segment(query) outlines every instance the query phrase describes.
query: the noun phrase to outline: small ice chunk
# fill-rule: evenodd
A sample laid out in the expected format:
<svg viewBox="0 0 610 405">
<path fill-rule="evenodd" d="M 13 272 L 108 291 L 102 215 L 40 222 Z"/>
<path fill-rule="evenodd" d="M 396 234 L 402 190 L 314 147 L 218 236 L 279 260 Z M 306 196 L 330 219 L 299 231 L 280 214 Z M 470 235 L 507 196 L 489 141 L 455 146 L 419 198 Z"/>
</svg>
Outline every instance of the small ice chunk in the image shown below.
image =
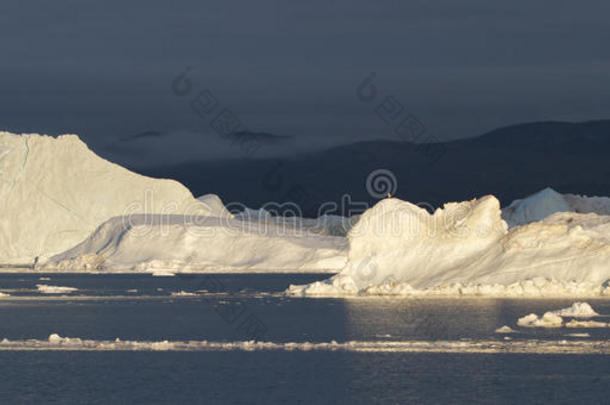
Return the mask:
<svg viewBox="0 0 610 405">
<path fill-rule="evenodd" d="M 152 274 L 153 277 L 172 277 L 176 274 L 170 271 L 159 270 L 155 270 Z"/>
<path fill-rule="evenodd" d="M 178 292 L 173 292 L 172 291 L 171 296 L 196 296 L 197 294 L 191 292 L 187 292 L 182 290 Z"/>
<path fill-rule="evenodd" d="M 59 335 L 56 333 L 52 333 L 48 338 L 49 343 L 56 344 L 58 344 L 62 342 L 64 338 L 63 338 Z"/>
<path fill-rule="evenodd" d="M 551 312 L 557 315 L 564 317 L 587 318 L 594 317 L 599 315 L 588 303 L 584 302 L 575 302 L 572 306 Z"/>
<path fill-rule="evenodd" d="M 536 314 L 532 313 L 523 317 L 518 319 L 517 324 L 523 327 L 533 327 L 556 328 L 561 327 L 563 322 L 563 317 L 559 316 L 552 312 L 546 312 L 543 316 L 539 318 Z"/>
<path fill-rule="evenodd" d="M 566 334 L 566 336 L 575 337 L 587 338 L 591 336 L 590 335 L 589 333 L 568 333 L 570 334 Z"/>
<path fill-rule="evenodd" d="M 516 333 L 518 331 L 513 330 L 510 326 L 506 325 L 503 326 L 495 330 L 495 333 L 502 334 Z"/>
<path fill-rule="evenodd" d="M 38 291 L 41 293 L 48 294 L 56 294 L 73 292 L 78 290 L 78 289 L 74 287 L 58 286 L 54 286 L 43 284 L 37 284 L 36 286 Z"/>
</svg>

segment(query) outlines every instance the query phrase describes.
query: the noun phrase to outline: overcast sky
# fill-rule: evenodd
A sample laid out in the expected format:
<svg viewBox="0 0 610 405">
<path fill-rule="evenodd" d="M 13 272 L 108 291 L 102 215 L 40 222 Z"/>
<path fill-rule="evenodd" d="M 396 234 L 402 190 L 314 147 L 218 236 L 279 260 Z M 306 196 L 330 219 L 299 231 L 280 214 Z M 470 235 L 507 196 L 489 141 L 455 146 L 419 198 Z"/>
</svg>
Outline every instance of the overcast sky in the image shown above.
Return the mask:
<svg viewBox="0 0 610 405">
<path fill-rule="evenodd" d="M 390 94 L 425 125 L 427 131 L 440 141 L 476 135 L 501 126 L 528 121 L 551 120 L 575 121 L 608 118 L 610 109 L 610 4 L 606 1 L 525 1 L 453 0 L 371 1 L 356 0 L 262 1 L 90 1 L 86 0 L 24 1 L 0 1 L 0 127 L 16 132 L 77 133 L 101 154 L 130 156 L 153 135 L 130 143 L 120 140 L 147 131 L 173 134 L 153 146 L 177 160 L 229 154 L 215 138 L 207 117 L 201 118 L 188 106 L 192 95 L 178 96 L 172 90 L 172 80 L 189 66 L 194 93 L 207 88 L 218 100 L 218 109 L 228 108 L 250 130 L 293 136 L 299 145 L 319 145 L 356 140 L 394 137 L 391 128 L 374 113 L 375 103 Z M 367 105 L 356 98 L 356 87 L 373 71 L 378 100 Z"/>
</svg>

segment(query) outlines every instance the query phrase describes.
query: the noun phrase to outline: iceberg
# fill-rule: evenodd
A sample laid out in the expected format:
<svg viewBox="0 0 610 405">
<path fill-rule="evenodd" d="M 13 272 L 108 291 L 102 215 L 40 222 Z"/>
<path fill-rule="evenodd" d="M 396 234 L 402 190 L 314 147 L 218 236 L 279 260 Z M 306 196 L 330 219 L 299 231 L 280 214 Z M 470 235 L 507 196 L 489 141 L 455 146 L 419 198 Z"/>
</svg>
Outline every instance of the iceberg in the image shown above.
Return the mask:
<svg viewBox="0 0 610 405">
<path fill-rule="evenodd" d="M 133 213 L 164 214 L 188 214 L 193 208 L 199 212 L 205 210 L 205 205 L 198 202 L 186 187 L 173 180 L 150 178 L 137 174 L 97 156 L 75 135 L 63 135 L 56 138 L 49 136 L 30 134 L 18 135 L 6 132 L 0 132 L 0 226 L 0 264 L 10 265 L 35 263 L 66 250 L 83 241 L 103 222 L 113 217 Z"/>
<path fill-rule="evenodd" d="M 549 188 L 512 203 L 501 211 L 499 201 L 491 195 L 469 201 L 448 203 L 431 213 L 416 205 L 393 198 L 384 199 L 360 216 L 346 217 L 327 215 L 315 218 L 276 215 L 264 208 L 232 213 L 217 195 L 207 194 L 196 199 L 186 187 L 173 180 L 151 178 L 134 173 L 96 155 L 75 135 L 49 136 L 0 132 L 0 208 L 4 211 L 0 221 L 0 266 L 8 267 L 12 265 L 50 271 L 133 272 L 150 272 L 156 275 L 171 275 L 182 272 L 329 272 L 338 274 L 328 280 L 304 286 L 290 286 L 287 293 L 297 295 L 400 295 L 591 296 L 610 296 L 610 198 L 561 194 Z"/>
<path fill-rule="evenodd" d="M 551 311 L 556 315 L 564 317 L 585 318 L 589 318 L 599 316 L 599 315 L 588 303 L 584 302 L 576 302 L 570 307 L 554 311 Z"/>
<path fill-rule="evenodd" d="M 533 313 L 518 319 L 517 324 L 524 327 L 558 328 L 564 326 L 568 328 L 601 328 L 610 327 L 608 323 L 591 320 L 583 321 L 576 318 L 564 323 L 563 317 L 580 318 L 590 318 L 600 316 L 587 302 L 576 302 L 570 307 L 558 310 L 545 312 L 542 318 Z"/>
<path fill-rule="evenodd" d="M 610 198 L 606 197 L 591 197 L 572 194 L 561 194 L 551 188 L 546 188 L 525 198 L 513 201 L 510 205 L 502 209 L 502 217 L 507 222 L 510 227 L 522 225 L 542 220 L 556 213 L 563 212 L 588 213 L 594 213 L 600 215 L 610 215 Z"/>
<path fill-rule="evenodd" d="M 221 199 L 218 195 L 214 194 L 207 194 L 196 198 L 205 208 L 205 214 L 211 216 L 223 218 L 232 218 L 234 217 L 226 208 Z"/>
<path fill-rule="evenodd" d="M 507 325 L 505 325 L 501 327 L 496 329 L 495 332 L 495 333 L 502 334 L 510 334 L 517 333 L 517 331 L 516 331 L 509 326 Z"/>
<path fill-rule="evenodd" d="M 73 248 L 52 257 L 48 261 L 37 266 L 37 270 L 68 272 L 90 271 L 95 272 L 149 272 L 158 273 L 202 272 L 336 272 L 346 264 L 347 238 L 320 235 L 302 229 L 279 225 L 244 221 L 229 217 L 165 215 L 141 215 L 127 217 L 114 217 L 100 225 L 88 238 Z"/>
<path fill-rule="evenodd" d="M 553 328 L 558 328 L 562 326 L 563 322 L 563 318 L 551 312 L 546 312 L 542 317 L 538 317 L 536 314 L 532 313 L 523 317 L 518 319 L 517 325 L 524 327 L 530 327 Z"/>
<path fill-rule="evenodd" d="M 550 188 L 546 188 L 523 199 L 515 200 L 507 207 L 502 210 L 502 216 L 510 226 L 522 225 L 533 222 L 539 221 L 557 212 L 572 212 L 572 208 L 563 195 Z"/>
<path fill-rule="evenodd" d="M 559 296 L 610 296 L 610 268 L 607 264 L 610 259 L 610 216 L 589 213 L 559 212 L 536 222 L 510 228 L 502 218 L 499 201 L 492 195 L 459 203 L 449 203 L 431 214 L 416 205 L 393 198 L 384 199 L 365 212 L 348 234 L 349 245 L 348 262 L 341 272 L 327 280 L 299 286 L 291 285 L 286 291 L 288 295 L 303 296 L 386 295 L 465 295 L 554 297 Z"/>
</svg>

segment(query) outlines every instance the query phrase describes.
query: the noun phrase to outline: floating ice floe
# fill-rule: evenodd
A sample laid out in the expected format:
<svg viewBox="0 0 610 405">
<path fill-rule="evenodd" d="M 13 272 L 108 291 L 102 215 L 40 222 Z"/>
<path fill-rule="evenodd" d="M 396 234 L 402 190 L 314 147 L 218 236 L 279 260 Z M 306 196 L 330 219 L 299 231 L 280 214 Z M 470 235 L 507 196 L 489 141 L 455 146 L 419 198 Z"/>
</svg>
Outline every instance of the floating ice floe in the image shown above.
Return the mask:
<svg viewBox="0 0 610 405">
<path fill-rule="evenodd" d="M 198 294 L 191 292 L 187 292 L 182 290 L 177 292 L 172 292 L 170 296 L 183 297 L 197 296 Z"/>
<path fill-rule="evenodd" d="M 563 309 L 552 311 L 555 314 L 563 317 L 586 318 L 594 317 L 599 315 L 588 303 L 584 302 L 575 302 L 572 306 Z"/>
<path fill-rule="evenodd" d="M 106 351 L 333 351 L 356 352 L 455 353 L 538 353 L 610 354 L 610 341 L 606 340 L 597 341 L 589 340 L 538 340 L 534 339 L 500 340 L 406 341 L 377 340 L 373 341 L 321 342 L 306 342 L 231 341 L 132 341 L 119 339 L 111 340 L 98 340 L 63 337 L 56 333 L 52 333 L 47 340 L 32 339 L 18 340 L 4 339 L 0 341 L 0 350 L 9 351 L 29 350 Z"/>
<path fill-rule="evenodd" d="M 37 284 L 36 286 L 38 291 L 41 293 L 48 294 L 55 294 L 68 293 L 73 292 L 78 290 L 78 288 L 72 287 L 60 286 L 56 286 L 41 284 Z"/>
<path fill-rule="evenodd" d="M 524 327 L 531 327 L 554 328 L 560 328 L 563 324 L 563 318 L 551 312 L 546 312 L 542 317 L 538 317 L 535 313 L 530 314 L 518 319 L 517 325 Z"/>
<path fill-rule="evenodd" d="M 590 320 L 584 321 L 577 319 L 573 319 L 565 323 L 563 318 L 567 317 L 572 318 L 588 318 L 600 316 L 587 302 L 576 302 L 570 307 L 558 310 L 546 312 L 541 318 L 534 314 L 530 314 L 518 319 L 517 325 L 525 327 L 535 327 L 556 328 L 564 326 L 568 328 L 601 328 L 610 327 L 610 323 L 596 321 Z"/>
<path fill-rule="evenodd" d="M 517 331 L 513 330 L 510 326 L 506 325 L 503 326 L 495 330 L 495 333 L 502 334 L 508 334 L 517 333 Z"/>
<path fill-rule="evenodd" d="M 153 277 L 171 277 L 175 276 L 175 273 L 171 271 L 155 269 L 151 273 Z"/>
<path fill-rule="evenodd" d="M 590 336 L 590 334 L 588 333 L 568 333 L 570 334 L 566 334 L 566 336 L 582 338 L 589 338 Z"/>
</svg>

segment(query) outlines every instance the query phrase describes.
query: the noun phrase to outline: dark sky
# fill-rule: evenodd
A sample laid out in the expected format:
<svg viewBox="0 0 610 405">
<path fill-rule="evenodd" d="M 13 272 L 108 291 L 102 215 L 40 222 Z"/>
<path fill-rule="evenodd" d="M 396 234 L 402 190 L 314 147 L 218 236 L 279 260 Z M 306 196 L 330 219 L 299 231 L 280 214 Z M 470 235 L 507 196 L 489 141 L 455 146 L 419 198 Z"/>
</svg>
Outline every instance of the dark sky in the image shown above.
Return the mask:
<svg viewBox="0 0 610 405">
<path fill-rule="evenodd" d="M 226 156 L 236 153 L 208 127 L 210 119 L 202 119 L 189 108 L 189 96 L 179 97 L 172 92 L 171 80 L 190 66 L 194 91 L 207 89 L 250 130 L 293 136 L 295 149 L 348 141 L 381 138 L 393 139 L 392 130 L 374 114 L 374 105 L 358 101 L 355 88 L 371 72 L 375 72 L 380 99 L 391 94 L 425 125 L 428 132 L 440 140 L 477 135 L 500 126 L 529 121 L 550 120 L 576 121 L 607 118 L 610 110 L 610 4 L 606 1 L 528 1 L 494 2 L 488 0 L 392 1 L 335 0 L 291 2 L 287 1 L 92 1 L 84 0 L 6 1 L 0 2 L 0 84 L 0 127 L 16 132 L 77 133 L 101 154 L 143 163 Z M 132 141 L 120 140 L 147 131 L 157 131 Z"/>
</svg>

